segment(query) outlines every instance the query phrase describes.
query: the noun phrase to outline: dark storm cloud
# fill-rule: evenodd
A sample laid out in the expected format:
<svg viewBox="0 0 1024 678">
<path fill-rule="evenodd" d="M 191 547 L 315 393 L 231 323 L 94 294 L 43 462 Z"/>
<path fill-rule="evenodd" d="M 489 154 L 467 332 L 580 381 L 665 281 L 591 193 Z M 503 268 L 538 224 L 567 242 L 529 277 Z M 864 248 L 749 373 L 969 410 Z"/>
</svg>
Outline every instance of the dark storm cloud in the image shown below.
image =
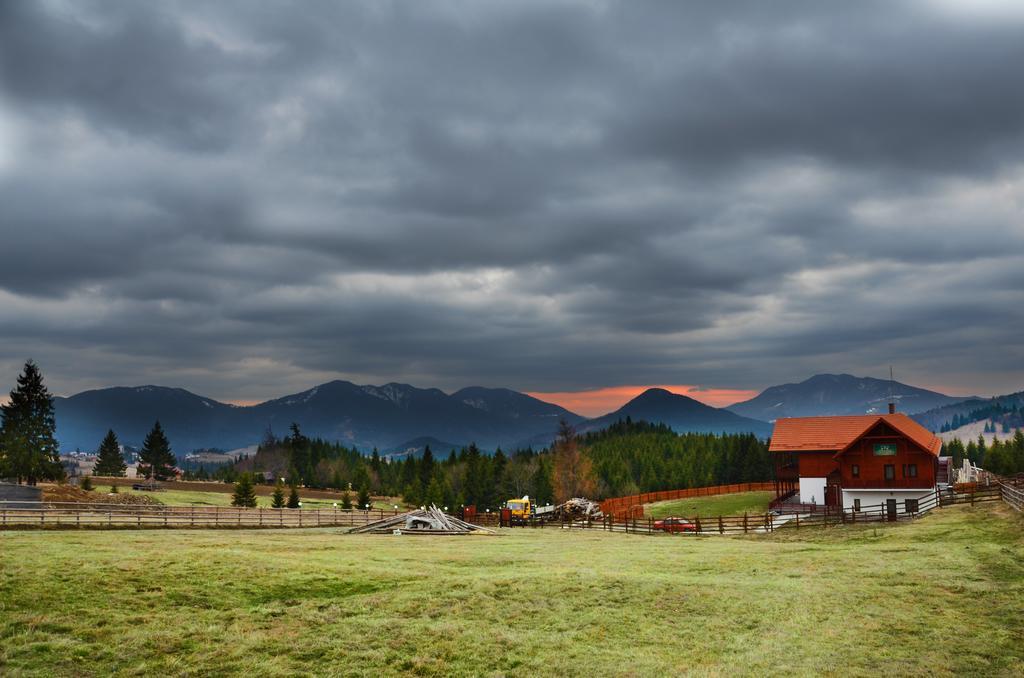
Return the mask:
<svg viewBox="0 0 1024 678">
<path fill-rule="evenodd" d="M 1024 11 L 992 0 L 965 11 L 955 3 L 551 3 L 77 3 L 56 1 L 0 4 L 0 368 L 11 377 L 24 357 L 35 356 L 59 391 L 117 383 L 167 382 L 221 398 L 264 398 L 335 376 L 377 382 L 396 379 L 449 388 L 475 383 L 538 390 L 567 390 L 615 384 L 680 383 L 751 388 L 827 370 L 877 374 L 889 363 L 904 367 L 903 379 L 982 393 L 1021 388 L 1024 272 L 1024 91 L 1017 82 L 1024 57 Z"/>
</svg>

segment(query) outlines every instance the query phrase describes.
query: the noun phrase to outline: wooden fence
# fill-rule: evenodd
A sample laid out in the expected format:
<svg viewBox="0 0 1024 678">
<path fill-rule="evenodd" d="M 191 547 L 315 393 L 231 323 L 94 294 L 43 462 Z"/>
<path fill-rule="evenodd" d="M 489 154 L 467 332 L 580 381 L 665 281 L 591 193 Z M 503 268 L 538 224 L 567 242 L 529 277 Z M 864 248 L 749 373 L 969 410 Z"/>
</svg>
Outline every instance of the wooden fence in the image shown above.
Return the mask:
<svg viewBox="0 0 1024 678">
<path fill-rule="evenodd" d="M 973 504 L 1004 499 L 1001 487 L 994 485 L 964 493 L 934 492 L 918 500 L 916 510 L 911 512 L 899 511 L 892 515 L 885 504 L 863 506 L 860 511 L 847 510 L 837 507 L 811 514 L 778 515 L 774 513 L 750 514 L 735 516 L 702 516 L 682 517 L 686 527 L 677 527 L 670 531 L 656 526 L 657 521 L 651 518 L 610 516 L 588 521 L 568 521 L 547 523 L 536 521 L 525 523 L 523 527 L 539 529 L 591 530 L 648 535 L 660 534 L 697 535 L 726 535 L 770 533 L 780 529 L 797 530 L 801 528 L 884 522 L 913 519 L 933 509 L 958 504 Z"/>
<path fill-rule="evenodd" d="M 4 502 L 0 502 L 0 528 L 113 528 L 117 527 L 140 528 L 262 528 L 279 528 L 357 526 L 398 514 L 396 510 L 373 509 L 367 510 L 349 509 L 291 509 L 114 504 L 41 502 L 36 506 L 28 507 L 24 501 L 8 507 Z"/>
<path fill-rule="evenodd" d="M 1018 511 L 1024 511 L 1024 481 L 1001 481 L 997 483 L 1002 497 L 1003 501 Z"/>
<path fill-rule="evenodd" d="M 142 505 L 89 503 L 43 503 L 26 509 L 23 501 L 9 507 L 0 501 L 0 529 L 79 528 L 281 528 L 352 527 L 399 514 L 397 510 L 293 509 Z M 685 528 L 670 534 L 692 535 L 729 535 L 773 532 L 777 530 L 889 521 L 893 519 L 884 504 L 865 506 L 859 511 L 845 510 L 839 507 L 807 515 L 748 514 L 736 516 L 700 516 L 684 517 Z M 1024 483 L 1002 482 L 962 492 L 936 492 L 919 499 L 915 511 L 895 513 L 896 520 L 911 519 L 933 509 L 958 504 L 970 504 L 1003 500 L 1018 510 L 1024 510 Z M 656 526 L 653 518 L 607 515 L 600 519 L 556 522 L 529 521 L 522 527 L 535 529 L 594 530 L 628 534 L 665 534 L 666 530 Z M 477 514 L 470 522 L 488 526 L 498 526 L 498 513 Z"/>
<path fill-rule="evenodd" d="M 601 512 L 607 516 L 631 520 L 643 517 L 643 505 L 656 502 L 742 492 L 759 491 L 775 491 L 775 482 L 749 482 L 743 483 L 651 492 L 607 499 L 601 502 Z"/>
</svg>

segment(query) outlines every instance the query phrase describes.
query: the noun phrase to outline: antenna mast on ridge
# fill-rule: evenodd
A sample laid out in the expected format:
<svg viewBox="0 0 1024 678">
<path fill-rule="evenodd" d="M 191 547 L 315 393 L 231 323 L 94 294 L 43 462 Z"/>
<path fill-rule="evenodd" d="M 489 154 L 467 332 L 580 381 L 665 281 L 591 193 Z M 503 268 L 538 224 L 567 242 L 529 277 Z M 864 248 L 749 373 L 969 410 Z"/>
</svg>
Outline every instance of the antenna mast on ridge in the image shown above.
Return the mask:
<svg viewBox="0 0 1024 678">
<path fill-rule="evenodd" d="M 889 397 L 889 405 L 888 410 L 889 414 L 895 414 L 894 387 L 893 369 L 890 364 L 890 382 L 889 386 L 890 390 Z"/>
</svg>

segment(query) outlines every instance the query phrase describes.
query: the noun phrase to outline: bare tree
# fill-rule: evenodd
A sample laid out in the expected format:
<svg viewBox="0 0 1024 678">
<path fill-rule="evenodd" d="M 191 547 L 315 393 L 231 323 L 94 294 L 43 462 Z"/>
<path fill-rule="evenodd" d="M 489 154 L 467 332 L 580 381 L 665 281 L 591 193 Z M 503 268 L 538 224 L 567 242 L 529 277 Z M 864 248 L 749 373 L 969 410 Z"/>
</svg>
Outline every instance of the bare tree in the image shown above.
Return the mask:
<svg viewBox="0 0 1024 678">
<path fill-rule="evenodd" d="M 557 438 L 554 448 L 554 456 L 553 483 L 556 502 L 560 503 L 574 497 L 593 495 L 595 487 L 591 462 L 588 456 L 580 450 L 575 430 L 567 421 L 561 419 Z"/>
</svg>

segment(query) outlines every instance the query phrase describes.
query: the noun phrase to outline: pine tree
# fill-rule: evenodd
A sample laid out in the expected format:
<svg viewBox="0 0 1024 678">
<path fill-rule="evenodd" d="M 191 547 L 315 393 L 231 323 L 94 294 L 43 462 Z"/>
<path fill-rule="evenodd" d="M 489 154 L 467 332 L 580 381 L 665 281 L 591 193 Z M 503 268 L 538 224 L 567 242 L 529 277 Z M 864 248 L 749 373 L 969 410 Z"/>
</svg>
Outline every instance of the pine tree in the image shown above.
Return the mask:
<svg viewBox="0 0 1024 678">
<path fill-rule="evenodd" d="M 427 505 L 434 505 L 440 507 L 444 506 L 444 489 L 436 474 L 431 480 L 426 490 L 425 503 Z"/>
<path fill-rule="evenodd" d="M 272 495 L 272 500 L 271 504 L 272 508 L 280 509 L 285 507 L 284 485 L 282 481 L 278 480 L 276 484 L 275 489 Z"/>
<path fill-rule="evenodd" d="M 42 375 L 37 365 L 30 360 L 24 365 L 24 370 L 17 380 L 17 386 L 10 393 L 8 404 L 0 405 L 2 420 L 0 427 L 0 477 L 7 476 L 16 478 L 19 484 L 23 481 L 34 486 L 38 480 L 60 480 L 65 475 L 59 459 L 59 448 L 55 435 L 55 422 L 53 400 L 43 382 Z"/>
<path fill-rule="evenodd" d="M 80 489 L 87 491 L 91 491 L 94 489 L 90 476 L 83 476 L 80 485 Z"/>
<path fill-rule="evenodd" d="M 346 490 L 342 496 L 341 508 L 344 510 L 350 510 L 353 508 L 352 501 L 350 493 Z"/>
<path fill-rule="evenodd" d="M 126 475 L 126 464 L 121 454 L 118 440 L 112 429 L 108 431 L 99 448 L 96 463 L 93 472 L 95 476 L 122 477 Z"/>
<path fill-rule="evenodd" d="M 257 507 L 257 502 L 252 477 L 249 473 L 242 473 L 238 481 L 235 485 L 234 491 L 232 498 L 231 505 L 239 507 Z"/>
<path fill-rule="evenodd" d="M 428 488 L 434 472 L 434 457 L 429 445 L 426 445 L 422 456 L 419 465 L 420 483 L 423 488 Z"/>
<path fill-rule="evenodd" d="M 364 485 L 359 488 L 358 495 L 358 507 L 361 509 L 365 509 L 372 504 L 372 499 L 369 491 L 368 486 Z"/>
<path fill-rule="evenodd" d="M 300 508 L 300 498 L 296 486 L 292 485 L 290 493 L 287 502 L 286 506 L 290 509 L 296 509 Z"/>
<path fill-rule="evenodd" d="M 147 435 L 139 455 L 139 470 L 146 478 L 158 480 L 166 480 L 174 476 L 176 460 L 159 421 L 156 421 L 152 430 Z"/>
<path fill-rule="evenodd" d="M 536 469 L 531 479 L 532 491 L 532 495 L 537 503 L 543 504 L 547 504 L 553 501 L 554 494 L 551 479 L 551 474 L 549 466 L 545 460 L 541 459 L 537 463 Z"/>
<path fill-rule="evenodd" d="M 117 494 L 119 493 L 118 486 L 116 485 L 111 485 L 110 492 L 110 494 Z"/>
</svg>

